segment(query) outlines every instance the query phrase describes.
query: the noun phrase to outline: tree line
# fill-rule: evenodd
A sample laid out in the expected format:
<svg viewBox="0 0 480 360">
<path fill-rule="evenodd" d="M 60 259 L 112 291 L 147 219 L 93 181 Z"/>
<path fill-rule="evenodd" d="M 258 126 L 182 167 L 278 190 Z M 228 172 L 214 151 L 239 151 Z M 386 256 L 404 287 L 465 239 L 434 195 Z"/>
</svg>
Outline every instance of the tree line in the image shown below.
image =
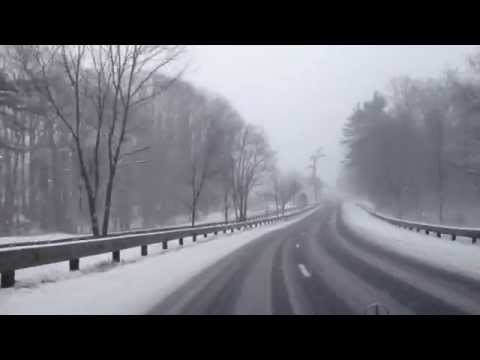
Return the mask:
<svg viewBox="0 0 480 360">
<path fill-rule="evenodd" d="M 388 90 L 383 94 L 377 91 L 370 100 L 356 106 L 346 123 L 343 132 L 343 142 L 347 150 L 341 183 L 346 189 L 366 197 L 379 209 L 400 217 L 456 224 L 477 224 L 480 214 L 476 212 L 480 189 L 480 50 L 468 57 L 465 71 L 448 70 L 439 78 L 419 79 L 399 77 L 392 80 Z"/>
<path fill-rule="evenodd" d="M 281 211 L 300 191 L 299 175 L 285 174 L 277 170 L 275 156 L 262 129 L 247 123 L 224 97 L 193 86 L 181 78 L 182 70 L 166 76 L 166 71 L 182 57 L 186 50 L 183 46 L 147 45 L 47 45 L 14 45 L 0 48 L 0 235 L 8 235 L 32 231 L 90 232 L 97 237 L 113 230 L 127 230 L 133 227 L 152 227 L 188 213 L 193 226 L 201 214 L 221 207 L 226 219 L 245 219 L 251 204 L 266 199 L 277 199 L 277 211 Z M 265 197 L 257 196 L 253 189 L 260 189 Z M 278 186 L 274 187 L 268 179 L 274 179 Z"/>
</svg>

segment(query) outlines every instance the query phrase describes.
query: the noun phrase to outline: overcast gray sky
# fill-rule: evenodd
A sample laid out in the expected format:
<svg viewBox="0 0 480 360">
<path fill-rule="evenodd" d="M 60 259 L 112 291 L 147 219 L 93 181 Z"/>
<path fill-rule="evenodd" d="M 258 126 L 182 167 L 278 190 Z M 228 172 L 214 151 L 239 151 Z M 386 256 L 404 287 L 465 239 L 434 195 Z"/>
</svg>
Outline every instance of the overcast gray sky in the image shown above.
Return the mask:
<svg viewBox="0 0 480 360">
<path fill-rule="evenodd" d="M 267 133 L 273 148 L 278 154 L 280 165 L 283 169 L 294 169 L 305 173 L 310 154 L 319 146 L 323 146 L 326 156 L 319 165 L 321 177 L 331 184 L 335 183 L 343 156 L 340 144 L 342 126 L 355 105 L 369 99 L 375 90 L 385 90 L 391 78 L 404 75 L 415 77 L 439 76 L 447 67 L 464 68 L 466 57 L 476 46 L 278 46 L 256 45 L 252 46 L 226 45 L 210 46 L 198 45 L 190 47 L 189 56 L 191 65 L 185 77 L 197 85 L 221 94 L 226 97 L 248 122 L 262 126 Z"/>
</svg>

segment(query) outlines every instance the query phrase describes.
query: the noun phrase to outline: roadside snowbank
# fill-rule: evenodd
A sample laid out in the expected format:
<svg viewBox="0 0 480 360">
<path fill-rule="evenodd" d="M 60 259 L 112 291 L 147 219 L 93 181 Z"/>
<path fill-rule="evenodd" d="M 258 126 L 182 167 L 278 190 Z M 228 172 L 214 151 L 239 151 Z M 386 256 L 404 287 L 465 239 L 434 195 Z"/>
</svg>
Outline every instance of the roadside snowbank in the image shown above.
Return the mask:
<svg viewBox="0 0 480 360">
<path fill-rule="evenodd" d="M 75 238 L 83 235 L 76 234 L 62 233 L 46 233 L 48 234 L 34 235 L 18 236 L 14 236 L 0 237 L 0 244 L 7 244 L 21 242 L 34 242 L 41 241 L 54 240 L 70 238 Z"/>
<path fill-rule="evenodd" d="M 480 280 L 480 247 L 469 243 L 470 239 L 463 239 L 457 238 L 457 241 L 450 241 L 449 237 L 439 238 L 420 234 L 396 227 L 386 222 L 376 218 L 354 204 L 349 202 L 342 205 L 342 215 L 346 225 L 357 235 L 375 245 L 380 246 L 397 253 L 408 256 L 418 261 L 429 264 L 429 265 L 451 271 L 476 280 Z"/>
<path fill-rule="evenodd" d="M 0 314 L 141 314 L 146 312 L 177 288 L 204 269 L 230 253 L 269 232 L 283 228 L 309 215 L 312 211 L 285 222 L 231 234 L 223 234 L 200 239 L 194 245 L 190 239 L 185 239 L 185 247 L 180 247 L 177 242 L 169 242 L 169 250 L 162 250 L 160 245 L 149 246 L 149 257 L 141 258 L 138 248 L 122 251 L 122 263 L 115 265 L 110 264 L 111 254 L 105 254 L 81 259 L 80 263 L 81 271 L 76 273 L 68 273 L 68 262 L 17 271 L 17 283 L 14 289 L 0 289 Z"/>
</svg>

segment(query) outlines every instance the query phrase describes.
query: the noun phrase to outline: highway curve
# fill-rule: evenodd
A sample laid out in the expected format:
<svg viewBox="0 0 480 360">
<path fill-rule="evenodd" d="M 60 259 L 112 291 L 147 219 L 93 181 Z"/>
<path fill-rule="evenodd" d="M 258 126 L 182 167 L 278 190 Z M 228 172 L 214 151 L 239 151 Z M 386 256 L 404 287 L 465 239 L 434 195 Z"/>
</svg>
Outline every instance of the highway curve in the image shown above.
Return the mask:
<svg viewBox="0 0 480 360">
<path fill-rule="evenodd" d="M 390 314 L 457 314 L 480 313 L 480 284 L 412 260 L 373 245 L 364 239 L 358 238 L 343 223 L 338 215 L 340 204 L 335 201 L 328 201 L 313 213 L 285 228 L 267 234 L 232 253 L 193 278 L 151 309 L 150 314 L 247 315 L 316 315 L 363 314 L 369 305 L 378 303 L 387 308 Z"/>
</svg>

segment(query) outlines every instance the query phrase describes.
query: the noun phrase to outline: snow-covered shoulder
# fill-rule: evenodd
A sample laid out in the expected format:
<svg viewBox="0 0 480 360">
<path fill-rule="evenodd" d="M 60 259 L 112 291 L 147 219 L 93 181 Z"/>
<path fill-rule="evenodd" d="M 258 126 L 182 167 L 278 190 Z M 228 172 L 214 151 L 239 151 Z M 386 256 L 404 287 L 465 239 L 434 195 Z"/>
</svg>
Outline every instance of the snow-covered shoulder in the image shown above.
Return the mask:
<svg viewBox="0 0 480 360">
<path fill-rule="evenodd" d="M 459 241 L 450 241 L 445 238 L 441 238 L 433 237 L 402 229 L 392 225 L 369 214 L 365 211 L 351 202 L 346 202 L 342 204 L 341 215 L 346 226 L 358 236 L 365 240 L 370 242 L 375 245 L 383 247 L 400 254 L 408 256 L 416 260 L 438 268 L 444 269 L 476 280 L 480 280 L 480 247 Z"/>
<path fill-rule="evenodd" d="M 111 265 L 109 253 L 80 259 L 84 269 L 77 273 L 69 273 L 64 263 L 48 265 L 43 267 L 27 269 L 18 272 L 19 281 L 15 288 L 0 290 L 0 314 L 141 314 L 145 313 L 189 279 L 230 253 L 272 231 L 281 229 L 310 215 L 314 209 L 290 220 L 267 226 L 234 233 L 211 236 L 193 243 L 186 238 L 183 248 L 176 242 L 172 242 L 169 250 L 163 250 L 160 245 L 149 246 L 149 257 L 141 258 L 138 248 L 122 251 L 122 263 L 118 265 Z M 66 269 L 61 269 L 61 264 Z"/>
</svg>

